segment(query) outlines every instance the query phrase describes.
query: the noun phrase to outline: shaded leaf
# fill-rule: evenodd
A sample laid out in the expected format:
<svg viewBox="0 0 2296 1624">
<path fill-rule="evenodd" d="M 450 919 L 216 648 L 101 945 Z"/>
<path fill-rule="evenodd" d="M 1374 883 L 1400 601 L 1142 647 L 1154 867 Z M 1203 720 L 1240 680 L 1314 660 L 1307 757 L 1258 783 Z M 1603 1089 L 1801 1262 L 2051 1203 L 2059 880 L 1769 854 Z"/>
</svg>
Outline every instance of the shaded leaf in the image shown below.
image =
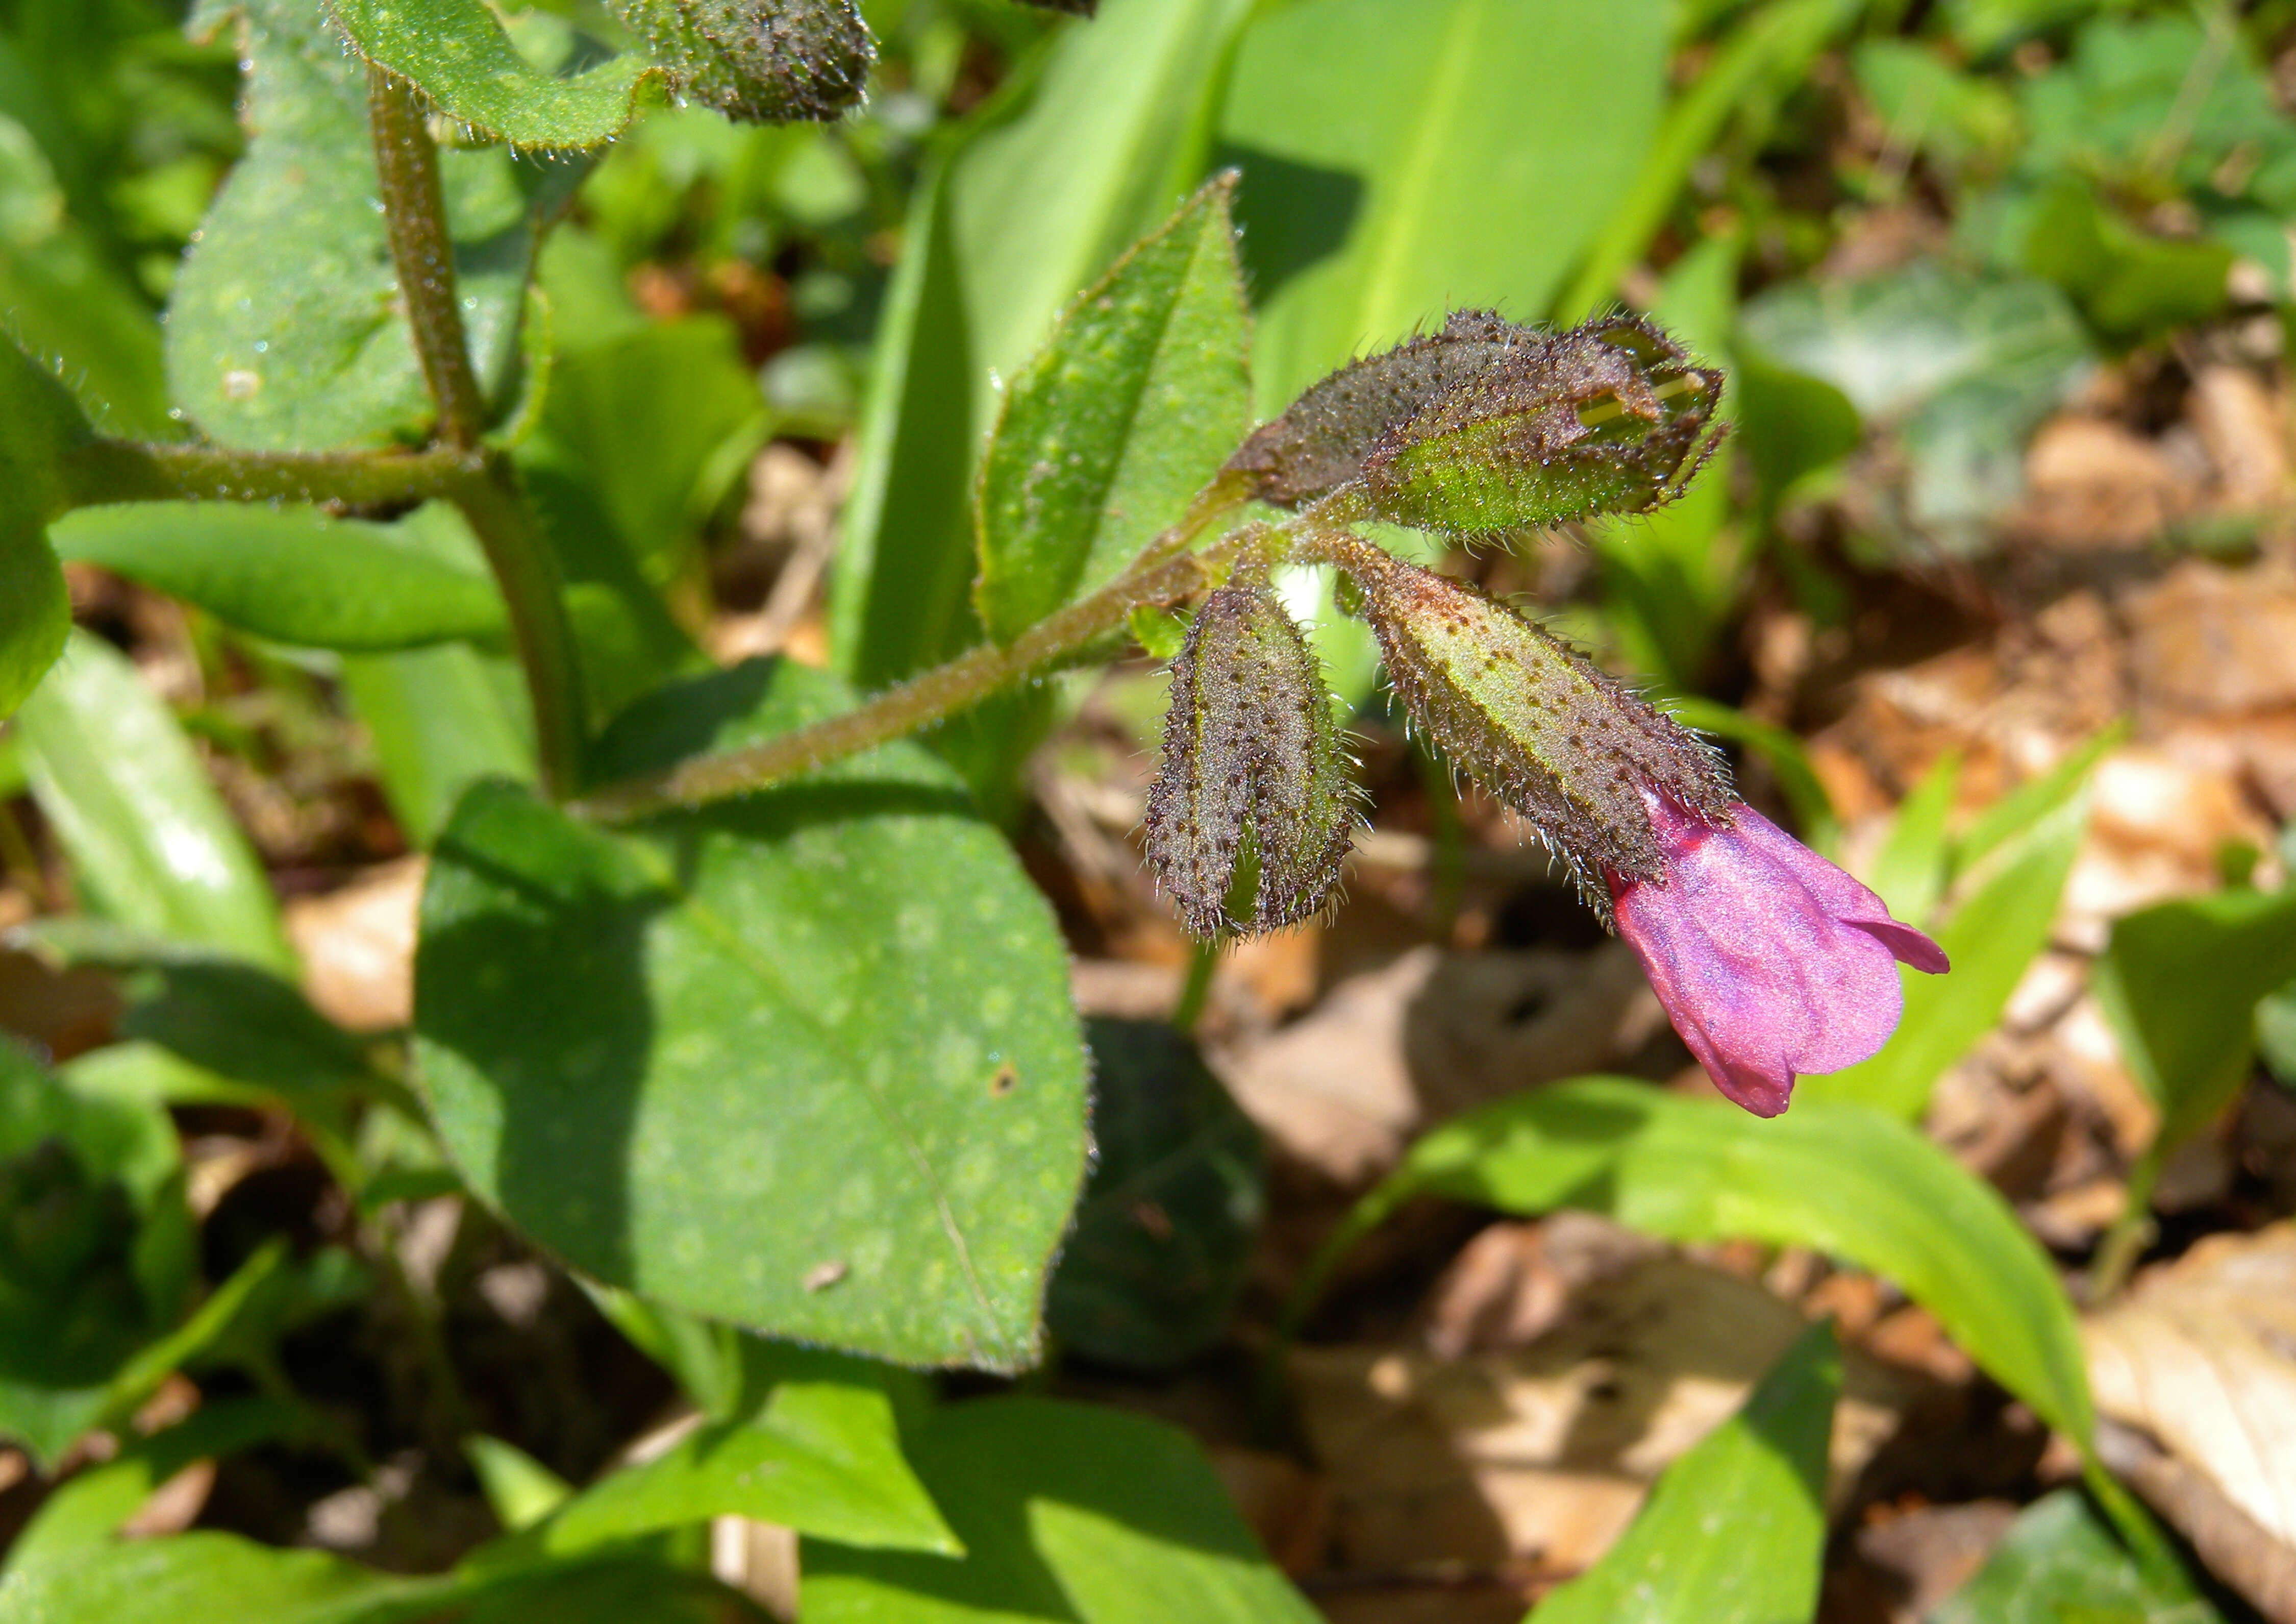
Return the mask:
<svg viewBox="0 0 2296 1624">
<path fill-rule="evenodd" d="M 1050 1289 L 1048 1326 L 1069 1346 L 1101 1362 L 1144 1369 L 1168 1367 L 1201 1351 L 1219 1337 L 1245 1278 L 1263 1208 L 1262 1150 L 1259 1132 L 1206 1067 L 1193 1043 L 1164 1023 L 1095 1019 L 1086 1028 L 1094 1062 L 1095 1166 Z"/>
<path fill-rule="evenodd" d="M 1033 1357 L 1044 1276 L 1083 1173 L 1083 1072 L 1062 947 L 1047 909 L 997 835 L 971 816 L 956 783 L 921 750 L 892 748 L 786 788 L 615 833 L 577 823 L 510 786 L 483 783 L 468 793 L 432 857 L 417 963 L 418 1066 L 441 1136 L 468 1182 L 537 1241 L 593 1276 L 711 1318 L 906 1362 L 1016 1367 Z M 796 667 L 753 664 L 649 700 L 599 745 L 599 770 L 610 778 L 779 733 L 845 707 L 840 685 Z"/>
<path fill-rule="evenodd" d="M 1827 1526 L 1824 1497 L 1832 1422 L 1842 1380 L 1841 1354 L 1829 1323 L 1803 1333 L 1756 1386 L 1739 1412 L 1666 1469 L 1633 1525 L 1591 1570 L 1551 1594 L 1532 1612 L 1533 1624 L 1780 1624 L 1815 1615 Z"/>
<path fill-rule="evenodd" d="M 933 1413 L 906 1436 L 913 1464 L 965 1546 L 963 1560 L 859 1550 L 809 1539 L 803 1547 L 801 1612 L 810 1624 L 1000 1624 L 1009 1620 L 1065 1620 L 1078 1624 L 1313 1624 L 1317 1615 L 1265 1558 L 1192 1439 L 1165 1425 L 1112 1410 L 1032 1398 L 1004 1398 L 951 1407 Z"/>
<path fill-rule="evenodd" d="M 62 559 L 97 564 L 205 609 L 235 628 L 283 643 L 348 651 L 386 651 L 505 633 L 505 610 L 485 570 L 456 567 L 424 547 L 403 541 L 399 527 L 339 519 L 312 508 L 270 508 L 228 503 L 141 503 L 78 509 L 54 525 L 51 537 Z"/>
<path fill-rule="evenodd" d="M 1324 1254 L 1327 1264 L 1409 1196 L 1429 1193 L 1530 1215 L 1566 1206 L 1604 1213 L 1630 1226 L 1679 1242 L 1744 1238 L 1808 1247 L 1882 1275 L 1930 1310 L 1975 1362 L 2050 1424 L 2085 1443 L 2093 1416 L 2074 1321 L 2054 1267 L 1997 1193 L 1911 1128 L 1866 1106 L 1803 1097 L 1787 1115 L 1767 1122 L 1719 1102 L 1685 1098 L 1624 1079 L 1587 1077 L 1511 1098 L 1441 1126 L 1415 1144 L 1398 1169 L 1358 1204 Z M 1293 1305 L 1300 1308 L 1321 1276 L 1312 1276 Z"/>
<path fill-rule="evenodd" d="M 0 718 L 13 711 L 62 652 L 70 623 L 70 603 L 62 577 L 44 533 L 45 525 L 65 509 L 68 499 L 59 464 L 65 451 L 92 437 L 93 430 L 62 385 L 5 336 L 0 334 Z"/>
<path fill-rule="evenodd" d="M 2255 1056 L 2257 1006 L 2296 975 L 2296 890 L 2273 893 L 2234 890 L 2163 904 L 2120 919 L 2093 974 L 2095 991 L 2131 1069 L 2163 1112 L 2158 1144 L 2171 1148 L 2207 1126 L 2244 1083 Z"/>
<path fill-rule="evenodd" d="M 293 964 L 267 879 L 249 842 L 232 820 L 174 715 L 148 688 L 127 658 L 101 639 L 76 632 L 62 660 L 17 716 L 34 795 L 70 858 L 89 909 L 153 939 L 206 946 L 283 972 Z"/>
<path fill-rule="evenodd" d="M 370 739 L 386 799 L 411 843 L 426 848 L 444 826 L 463 791 L 480 778 L 494 777 L 531 783 L 537 772 L 530 717 L 515 666 L 506 656 L 487 655 L 463 644 L 447 644 L 402 653 L 345 658 L 340 668 L 343 690 Z"/>
<path fill-rule="evenodd" d="M 2150 1576 L 2078 1489 L 2061 1488 L 2025 1509 L 1980 1572 L 1926 1617 L 1925 1624 L 2218 1624 L 2220 1613 L 2185 1586 Z"/>
<path fill-rule="evenodd" d="M 1229 207 L 1232 179 L 1209 185 L 1067 308 L 1046 345 L 1011 384 L 981 468 L 977 498 L 980 568 L 973 603 L 991 638 L 1006 642 L 1055 608 L 1110 579 L 1159 531 L 1180 520 L 1195 491 L 1210 480 L 1250 426 L 1248 336 Z"/>
</svg>

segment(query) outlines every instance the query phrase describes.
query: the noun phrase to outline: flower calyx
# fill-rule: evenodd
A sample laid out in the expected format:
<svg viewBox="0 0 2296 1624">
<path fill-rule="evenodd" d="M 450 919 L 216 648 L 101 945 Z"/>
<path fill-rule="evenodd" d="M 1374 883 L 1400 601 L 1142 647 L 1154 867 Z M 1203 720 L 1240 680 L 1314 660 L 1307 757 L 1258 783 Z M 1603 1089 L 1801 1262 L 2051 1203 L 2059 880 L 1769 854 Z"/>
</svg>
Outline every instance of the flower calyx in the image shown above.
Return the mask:
<svg viewBox="0 0 2296 1624">
<path fill-rule="evenodd" d="M 1242 579 L 1218 588 L 1203 599 L 1172 667 L 1161 768 L 1150 793 L 1145 822 L 1148 859 L 1189 933 L 1202 940 L 1265 933 L 1304 923 L 1332 904 L 1357 818 L 1356 791 L 1320 661 L 1263 579 Z"/>
</svg>

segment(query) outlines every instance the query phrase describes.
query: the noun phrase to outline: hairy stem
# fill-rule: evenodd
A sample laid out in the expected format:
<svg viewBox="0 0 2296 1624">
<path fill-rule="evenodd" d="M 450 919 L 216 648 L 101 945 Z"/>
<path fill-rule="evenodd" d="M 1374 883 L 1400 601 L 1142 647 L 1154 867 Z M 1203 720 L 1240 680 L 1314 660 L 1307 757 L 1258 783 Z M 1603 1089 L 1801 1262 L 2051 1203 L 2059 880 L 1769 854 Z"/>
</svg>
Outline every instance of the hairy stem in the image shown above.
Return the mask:
<svg viewBox="0 0 2296 1624">
<path fill-rule="evenodd" d="M 379 67 L 369 67 L 369 117 L 390 249 L 421 365 L 437 410 L 437 437 L 465 458 L 445 494 L 461 508 L 480 539 L 508 607 L 514 643 L 534 712 L 543 788 L 556 800 L 572 794 L 581 784 L 585 735 L 583 697 L 574 639 L 564 609 L 560 572 L 512 464 L 501 453 L 480 450 L 486 426 L 486 405 L 471 363 L 456 289 L 451 238 L 440 185 L 437 152 L 427 127 L 423 103 L 411 85 Z"/>
<path fill-rule="evenodd" d="M 854 710 L 749 747 L 691 759 L 665 771 L 612 784 L 577 802 L 569 809 L 604 821 L 623 821 L 676 808 L 693 808 L 758 790 L 928 727 L 976 704 L 1005 685 L 1047 668 L 1072 651 L 1122 627 L 1133 609 L 1178 603 L 1205 586 L 1248 530 L 1192 554 L 1172 540 L 1177 530 L 1159 537 L 1124 574 L 1098 591 L 1049 616 L 1005 645 L 982 644 L 878 696 Z"/>
<path fill-rule="evenodd" d="M 513 465 L 503 453 L 488 453 L 452 483 L 445 494 L 461 509 L 480 541 L 506 603 L 515 647 L 533 708 L 542 788 L 552 799 L 562 800 L 582 786 L 585 747 L 585 701 L 578 655 L 565 607 L 558 561 L 543 536 Z"/>
<path fill-rule="evenodd" d="M 152 444 L 99 438 L 66 452 L 62 465 L 69 496 L 74 505 L 155 500 L 294 501 L 352 508 L 397 508 L 443 496 L 472 463 L 466 455 L 447 447 L 416 452 L 289 454 L 253 453 L 199 445 Z"/>
<path fill-rule="evenodd" d="M 452 246 L 440 184 L 437 151 L 428 130 L 423 106 L 412 85 L 380 67 L 369 66 L 369 117 L 390 249 L 425 380 L 438 411 L 438 437 L 458 448 L 476 447 L 486 428 L 486 406 L 471 362 L 455 286 Z"/>
</svg>

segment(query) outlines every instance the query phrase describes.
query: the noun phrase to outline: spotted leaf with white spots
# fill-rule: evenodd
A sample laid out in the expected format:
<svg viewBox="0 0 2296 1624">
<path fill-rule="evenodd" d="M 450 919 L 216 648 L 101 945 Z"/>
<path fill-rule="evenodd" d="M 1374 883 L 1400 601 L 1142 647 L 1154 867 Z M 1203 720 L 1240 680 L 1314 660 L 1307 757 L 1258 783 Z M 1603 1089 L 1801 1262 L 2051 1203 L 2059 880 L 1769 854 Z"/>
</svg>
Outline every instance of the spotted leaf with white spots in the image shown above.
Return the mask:
<svg viewBox="0 0 2296 1624">
<path fill-rule="evenodd" d="M 676 1308 L 763 1332 L 910 1364 L 1016 1368 L 1034 1358 L 1046 1273 L 1086 1171 L 1086 1072 L 1064 951 L 1049 909 L 950 771 L 917 746 L 901 744 L 742 800 L 613 831 L 578 822 L 506 783 L 482 783 L 467 794 L 437 847 L 423 902 L 416 1006 L 420 1079 L 442 1138 L 472 1186 L 531 1239 L 584 1273 Z M 611 777 L 783 732 L 850 702 L 832 677 L 758 661 L 653 696 L 602 741 L 598 770 Z"/>
</svg>

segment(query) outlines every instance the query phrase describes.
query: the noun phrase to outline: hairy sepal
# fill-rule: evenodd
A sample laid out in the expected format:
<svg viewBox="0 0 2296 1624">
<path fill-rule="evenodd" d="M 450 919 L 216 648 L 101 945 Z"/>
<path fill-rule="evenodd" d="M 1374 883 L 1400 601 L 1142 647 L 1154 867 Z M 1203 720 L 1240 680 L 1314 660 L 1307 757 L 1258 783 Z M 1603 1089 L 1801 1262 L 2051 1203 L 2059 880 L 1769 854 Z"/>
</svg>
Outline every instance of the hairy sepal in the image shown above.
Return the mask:
<svg viewBox="0 0 2296 1624">
<path fill-rule="evenodd" d="M 1527 819 L 1570 871 L 1588 904 L 1609 923 L 1611 900 L 1606 877 L 1663 882 L 1669 870 L 1645 797 L 1661 795 L 1695 816 L 1723 826 L 1736 799 L 1727 769 L 1710 746 L 1551 634 L 1483 594 L 1362 543 L 1342 560 L 1382 649 L 1390 681 L 1414 722 L 1451 758 Z"/>
<path fill-rule="evenodd" d="M 677 92 L 740 121 L 773 124 L 832 120 L 860 102 L 875 53 L 873 37 L 851 0 L 617 0 L 616 9 L 668 71 Z"/>
<path fill-rule="evenodd" d="M 1173 666 L 1161 770 L 1152 790 L 1145 820 L 1150 864 L 1189 931 L 1200 939 L 1259 934 L 1299 924 L 1323 911 L 1334 898 L 1357 816 L 1352 778 L 1321 665 L 1302 633 L 1264 585 L 1223 586 L 1204 599 Z"/>
</svg>

